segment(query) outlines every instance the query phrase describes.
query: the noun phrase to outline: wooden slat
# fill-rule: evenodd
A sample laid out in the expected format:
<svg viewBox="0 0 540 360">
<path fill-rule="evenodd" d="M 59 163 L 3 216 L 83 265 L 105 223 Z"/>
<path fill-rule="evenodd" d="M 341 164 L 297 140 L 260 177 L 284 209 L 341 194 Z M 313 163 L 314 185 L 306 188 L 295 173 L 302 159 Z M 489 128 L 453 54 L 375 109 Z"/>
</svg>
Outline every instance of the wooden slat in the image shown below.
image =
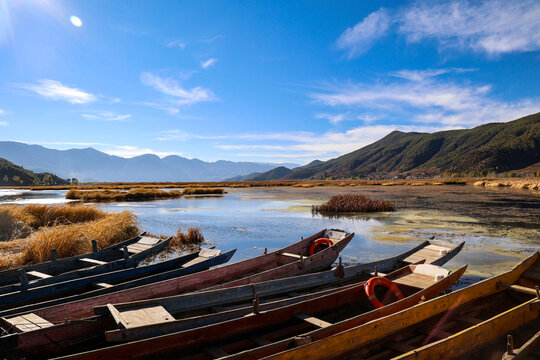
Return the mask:
<svg viewBox="0 0 540 360">
<path fill-rule="evenodd" d="M 516 291 L 536 296 L 537 294 L 535 289 L 533 289 L 526 287 L 517 285 L 503 284 L 501 285 L 503 286 Z"/>
<path fill-rule="evenodd" d="M 109 288 L 113 286 L 113 285 L 107 283 L 101 282 L 99 283 L 93 283 L 94 287 L 99 288 Z"/>
<path fill-rule="evenodd" d="M 291 257 L 294 258 L 299 259 L 302 257 L 299 255 L 290 253 L 282 252 L 277 253 L 280 255 Z"/>
<path fill-rule="evenodd" d="M 147 325 L 161 323 L 175 320 L 173 316 L 169 313 L 161 306 L 154 306 L 138 309 L 125 311 L 121 312 L 117 312 L 118 323 L 127 329 L 130 328 Z"/>
<path fill-rule="evenodd" d="M 4 319 L 5 322 L 13 327 L 16 331 L 20 332 L 24 332 L 31 331 L 53 326 L 53 324 L 46 320 L 32 313 L 28 313 L 30 314 L 26 314 L 7 319 Z"/>
<path fill-rule="evenodd" d="M 101 265 L 106 264 L 106 262 L 94 259 L 88 258 L 79 258 L 78 260 L 85 263 L 93 265 Z"/>
<path fill-rule="evenodd" d="M 413 273 L 409 273 L 399 278 L 394 279 L 391 281 L 399 285 L 403 285 L 410 286 L 418 288 L 427 288 L 435 283 L 434 278 L 423 275 Z"/>
<path fill-rule="evenodd" d="M 144 236 L 135 244 L 140 244 L 148 246 L 152 246 L 161 241 L 161 239 L 149 237 Z"/>
<path fill-rule="evenodd" d="M 52 277 L 51 275 L 36 271 L 28 271 L 27 274 L 38 278 L 44 279 Z"/>
<path fill-rule="evenodd" d="M 332 324 L 323 320 L 304 314 L 300 313 L 295 316 L 299 319 L 307 322 L 318 327 L 323 328 L 327 327 L 332 325 Z"/>
<path fill-rule="evenodd" d="M 137 244 L 134 244 L 127 246 L 128 252 L 136 254 L 146 250 L 152 247 L 151 245 Z"/>
</svg>

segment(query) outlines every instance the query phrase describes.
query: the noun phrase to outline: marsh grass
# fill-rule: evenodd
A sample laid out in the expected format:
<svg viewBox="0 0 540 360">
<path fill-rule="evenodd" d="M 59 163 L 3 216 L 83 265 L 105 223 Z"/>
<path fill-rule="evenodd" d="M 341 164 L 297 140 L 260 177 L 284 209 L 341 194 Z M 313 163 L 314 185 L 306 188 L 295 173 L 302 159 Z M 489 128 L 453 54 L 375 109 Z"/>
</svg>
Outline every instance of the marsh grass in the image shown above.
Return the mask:
<svg viewBox="0 0 540 360">
<path fill-rule="evenodd" d="M 0 232 L 12 228 L 11 232 L 0 245 L 0 269 L 12 268 L 50 260 L 51 249 L 56 249 L 59 257 L 67 257 L 91 251 L 91 240 L 96 240 L 100 249 L 135 236 L 139 233 L 136 216 L 128 211 L 120 213 L 106 213 L 91 206 L 81 205 L 57 205 L 53 206 L 41 205 L 28 205 L 24 206 L 0 206 L 1 219 L 0 224 Z"/>
<path fill-rule="evenodd" d="M 182 194 L 185 195 L 190 195 L 209 194 L 224 194 L 225 190 L 222 188 L 200 188 L 188 187 L 183 189 Z"/>
<path fill-rule="evenodd" d="M 120 190 L 71 190 L 66 193 L 66 199 L 88 201 L 102 202 L 123 201 L 138 201 L 153 200 L 174 198 L 178 198 L 182 196 L 181 192 L 176 190 L 166 191 L 153 188 L 138 188 L 126 191 Z"/>
<path fill-rule="evenodd" d="M 341 194 L 332 196 L 328 202 L 311 208 L 313 213 L 328 214 L 350 213 L 359 212 L 370 212 L 393 211 L 395 210 L 395 206 L 392 202 L 384 200 L 371 199 L 363 195 L 353 194 Z"/>
</svg>

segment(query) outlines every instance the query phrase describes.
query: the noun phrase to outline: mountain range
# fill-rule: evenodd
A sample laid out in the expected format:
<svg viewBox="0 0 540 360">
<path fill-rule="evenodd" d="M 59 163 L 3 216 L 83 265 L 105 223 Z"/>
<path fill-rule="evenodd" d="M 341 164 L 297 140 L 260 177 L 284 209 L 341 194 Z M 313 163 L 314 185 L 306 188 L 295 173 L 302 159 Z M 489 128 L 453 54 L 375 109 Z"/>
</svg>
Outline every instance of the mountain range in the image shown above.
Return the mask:
<svg viewBox="0 0 540 360">
<path fill-rule="evenodd" d="M 174 155 L 161 158 L 155 155 L 148 154 L 130 158 L 109 155 L 92 148 L 63 150 L 48 149 L 42 146 L 9 141 L 0 141 L 0 157 L 4 158 L 34 172 L 51 172 L 65 179 L 75 178 L 83 182 L 114 182 L 127 181 L 136 182 L 191 181 L 219 181 L 234 176 L 267 171 L 281 165 L 292 167 L 299 166 L 295 164 L 280 164 L 249 162 L 235 162 L 222 160 L 214 162 L 207 162 L 197 159 L 189 159 Z"/>
<path fill-rule="evenodd" d="M 432 133 L 405 132 L 395 131 L 376 142 L 352 152 L 324 162 L 316 161 L 304 166 L 293 169 L 275 169 L 242 179 L 246 181 L 267 180 L 349 178 L 379 178 L 417 176 L 430 176 L 451 173 L 468 176 L 484 175 L 490 172 L 505 172 L 527 168 L 540 170 L 540 112 L 516 120 L 504 123 L 490 123 L 470 129 L 445 131 Z"/>
</svg>

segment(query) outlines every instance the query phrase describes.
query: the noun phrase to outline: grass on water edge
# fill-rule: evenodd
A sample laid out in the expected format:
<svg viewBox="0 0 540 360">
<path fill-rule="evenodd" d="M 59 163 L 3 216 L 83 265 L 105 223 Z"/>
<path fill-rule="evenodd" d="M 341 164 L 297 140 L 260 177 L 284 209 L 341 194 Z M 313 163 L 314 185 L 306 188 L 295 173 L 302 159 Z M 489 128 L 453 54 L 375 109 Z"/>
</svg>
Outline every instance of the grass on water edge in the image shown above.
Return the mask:
<svg viewBox="0 0 540 360">
<path fill-rule="evenodd" d="M 182 193 L 176 190 L 166 191 L 153 188 L 153 189 L 138 188 L 136 189 L 132 189 L 128 191 L 114 190 L 88 190 L 84 191 L 78 190 L 69 190 L 66 194 L 66 199 L 77 200 L 102 202 L 109 201 L 138 201 L 177 198 L 181 197 Z"/>
<path fill-rule="evenodd" d="M 51 250 L 56 248 L 59 258 L 67 257 L 85 253 L 92 251 L 91 240 L 96 240 L 99 249 L 109 246 L 136 236 L 141 232 L 136 216 L 131 211 L 124 211 L 120 213 L 108 213 L 88 205 L 32 205 L 18 206 L 14 205 L 0 206 L 0 270 L 17 267 L 50 260 Z M 169 245 L 169 249 L 177 251 L 204 241 L 203 237 L 198 228 L 189 228 L 185 235 L 179 230 Z"/>
<path fill-rule="evenodd" d="M 98 190 L 69 190 L 66 194 L 66 199 L 75 200 L 80 200 L 90 202 L 132 201 L 141 201 L 165 199 L 178 198 L 184 195 L 213 194 L 224 194 L 225 190 L 221 188 L 184 188 L 183 191 L 173 190 L 167 191 L 154 188 L 138 188 L 126 191 L 124 190 L 112 190 L 108 189 Z"/>
<path fill-rule="evenodd" d="M 384 200 L 371 199 L 363 195 L 355 194 L 341 194 L 332 196 L 328 202 L 320 205 L 316 205 L 312 207 L 312 212 L 316 213 L 333 215 L 331 214 L 360 212 L 371 212 L 394 211 L 395 207 L 394 203 Z"/>
</svg>

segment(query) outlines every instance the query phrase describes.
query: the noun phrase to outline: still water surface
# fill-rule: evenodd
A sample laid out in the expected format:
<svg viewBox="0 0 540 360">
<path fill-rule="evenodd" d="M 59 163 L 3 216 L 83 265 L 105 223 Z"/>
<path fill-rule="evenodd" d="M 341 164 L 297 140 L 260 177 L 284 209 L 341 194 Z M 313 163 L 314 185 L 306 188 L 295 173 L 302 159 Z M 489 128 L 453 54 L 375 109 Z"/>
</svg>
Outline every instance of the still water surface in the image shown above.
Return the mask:
<svg viewBox="0 0 540 360">
<path fill-rule="evenodd" d="M 356 233 L 355 237 L 342 254 L 344 263 L 351 263 L 371 261 L 400 253 L 427 239 L 443 240 L 457 244 L 464 240 L 467 244 L 462 252 L 445 266 L 453 270 L 464 263 L 469 265 L 466 281 L 472 281 L 507 270 L 525 256 L 540 249 L 540 197 L 535 193 L 510 190 L 486 191 L 469 186 L 421 187 L 423 188 L 367 186 L 343 189 L 326 187 L 306 189 L 288 188 L 253 188 L 227 189 L 227 195 L 211 197 L 194 196 L 177 199 L 156 201 L 101 204 L 97 205 L 107 211 L 132 211 L 137 215 L 141 229 L 150 233 L 172 235 L 180 226 L 184 231 L 191 226 L 199 227 L 208 242 L 222 250 L 238 249 L 232 261 L 237 261 L 261 254 L 266 247 L 270 251 L 283 247 L 324 228 L 337 228 Z M 357 215 L 338 218 L 328 218 L 312 214 L 310 206 L 326 200 L 334 193 L 357 192 L 394 201 L 397 207 L 397 212 Z M 65 203 L 65 191 L 21 192 L 0 190 L 0 203 L 15 203 L 19 204 L 36 203 Z"/>
</svg>

